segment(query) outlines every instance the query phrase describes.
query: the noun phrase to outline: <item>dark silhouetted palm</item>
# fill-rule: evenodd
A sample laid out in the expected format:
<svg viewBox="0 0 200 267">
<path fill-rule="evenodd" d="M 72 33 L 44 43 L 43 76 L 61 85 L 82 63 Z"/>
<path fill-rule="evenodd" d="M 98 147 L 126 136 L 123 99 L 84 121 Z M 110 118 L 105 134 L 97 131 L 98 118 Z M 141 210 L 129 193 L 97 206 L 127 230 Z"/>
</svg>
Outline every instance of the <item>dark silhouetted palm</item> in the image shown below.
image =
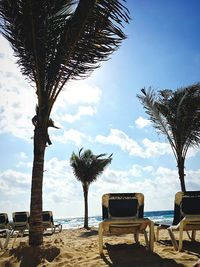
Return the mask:
<svg viewBox="0 0 200 267">
<path fill-rule="evenodd" d="M 35 84 L 35 88 L 38 99 L 36 109 L 36 114 L 32 120 L 34 127 L 34 154 L 32 174 L 29 243 L 31 245 L 39 245 L 43 243 L 42 213 L 42 197 L 44 158 L 46 145 L 51 143 L 48 133 L 48 128 L 55 126 L 50 116 L 53 106 L 59 94 L 65 85 L 69 80 L 88 76 L 95 68 L 99 67 L 99 62 L 107 60 L 109 56 L 115 51 L 126 37 L 122 31 L 123 23 L 129 21 L 128 11 L 122 4 L 120 0 L 67 0 L 0 0 L 0 27 L 1 33 L 10 43 L 18 60 L 17 63 L 21 69 L 22 74 L 26 76 L 32 84 Z"/>
<path fill-rule="evenodd" d="M 91 150 L 85 150 L 84 152 L 82 147 L 79 151 L 78 155 L 77 155 L 73 152 L 71 157 L 70 159 L 70 163 L 73 169 L 74 174 L 75 176 L 82 184 L 84 196 L 84 205 L 85 209 L 84 222 L 84 228 L 88 229 L 88 192 L 90 184 L 96 180 L 98 176 L 102 174 L 106 166 L 111 163 L 112 159 L 112 154 L 107 158 L 102 158 L 107 154 L 94 155 Z"/>
<path fill-rule="evenodd" d="M 200 146 L 200 85 L 198 82 L 197 84 L 190 86 L 178 89 L 176 91 L 168 90 L 163 90 L 156 92 L 150 88 L 147 92 L 144 88 L 141 90 L 143 94 L 138 96 L 149 117 L 150 120 L 155 128 L 166 136 L 169 142 L 177 162 L 179 176 L 182 192 L 186 191 L 185 180 L 185 174 L 184 172 L 186 155 L 189 147 Z"/>
</svg>

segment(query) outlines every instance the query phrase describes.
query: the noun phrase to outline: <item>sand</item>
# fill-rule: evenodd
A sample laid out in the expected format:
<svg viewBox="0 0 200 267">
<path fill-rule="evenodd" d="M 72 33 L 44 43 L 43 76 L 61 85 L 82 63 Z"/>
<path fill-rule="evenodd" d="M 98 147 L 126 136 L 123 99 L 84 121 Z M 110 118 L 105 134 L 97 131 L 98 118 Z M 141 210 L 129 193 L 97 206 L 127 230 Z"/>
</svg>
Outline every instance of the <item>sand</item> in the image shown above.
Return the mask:
<svg viewBox="0 0 200 267">
<path fill-rule="evenodd" d="M 93 228 L 89 230 L 82 229 L 70 230 L 64 230 L 60 233 L 56 233 L 52 235 L 44 235 L 44 245 L 42 246 L 33 248 L 28 246 L 28 237 L 21 237 L 17 238 L 14 248 L 11 248 L 12 242 L 12 238 L 6 251 L 0 251 L 0 267 L 31 267 L 35 266 L 44 267 L 48 266 L 52 267 L 56 266 L 91 267 L 106 266 L 129 267 L 141 267 L 145 266 L 152 267 L 160 267 L 183 266 L 191 267 L 197 262 L 200 257 L 200 235 L 197 234 L 197 242 L 192 242 L 185 236 L 185 240 L 183 244 L 184 252 L 177 252 L 173 250 L 167 231 L 165 230 L 160 231 L 160 242 L 154 242 L 154 251 L 153 253 L 146 250 L 144 240 L 141 234 L 140 244 L 135 244 L 131 234 L 116 236 L 104 236 L 104 255 L 100 257 L 98 250 L 98 234 L 97 229 Z"/>
</svg>

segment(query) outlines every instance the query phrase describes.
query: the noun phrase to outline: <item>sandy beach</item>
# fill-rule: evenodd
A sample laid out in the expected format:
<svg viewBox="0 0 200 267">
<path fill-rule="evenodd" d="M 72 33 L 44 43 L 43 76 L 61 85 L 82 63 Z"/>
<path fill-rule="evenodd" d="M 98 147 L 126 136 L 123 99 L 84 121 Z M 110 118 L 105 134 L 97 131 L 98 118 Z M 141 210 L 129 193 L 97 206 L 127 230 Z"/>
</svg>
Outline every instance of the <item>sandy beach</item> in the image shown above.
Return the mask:
<svg viewBox="0 0 200 267">
<path fill-rule="evenodd" d="M 151 267 L 164 266 L 169 267 L 174 266 L 184 266 L 191 267 L 197 262 L 200 257 L 200 235 L 197 234 L 197 242 L 190 242 L 187 237 L 184 243 L 184 252 L 177 252 L 173 250 L 167 231 L 165 230 L 160 231 L 160 242 L 155 242 L 154 251 L 153 253 L 146 250 L 144 240 L 141 234 L 140 245 L 134 243 L 132 234 L 116 236 L 104 236 L 104 254 L 101 258 L 98 251 L 98 233 L 96 228 L 92 228 L 91 230 L 87 230 L 80 228 L 82 229 L 64 230 L 60 233 L 56 233 L 52 235 L 44 235 L 44 246 L 33 248 L 28 247 L 28 237 L 21 237 L 17 239 L 13 249 L 11 248 L 12 238 L 7 250 L 3 252 L 0 252 L 0 267 L 29 267 L 38 266 L 42 267 L 51 266 L 71 266 L 75 267 L 110 266 L 127 267 L 131 266 L 140 267 L 147 266 Z"/>
</svg>

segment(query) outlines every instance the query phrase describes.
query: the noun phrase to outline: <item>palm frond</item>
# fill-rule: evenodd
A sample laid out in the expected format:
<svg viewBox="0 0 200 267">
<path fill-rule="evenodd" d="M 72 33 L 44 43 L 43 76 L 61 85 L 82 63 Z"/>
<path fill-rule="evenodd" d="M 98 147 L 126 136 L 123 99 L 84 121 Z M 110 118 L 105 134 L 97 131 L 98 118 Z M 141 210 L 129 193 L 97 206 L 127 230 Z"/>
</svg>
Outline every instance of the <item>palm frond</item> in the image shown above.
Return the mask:
<svg viewBox="0 0 200 267">
<path fill-rule="evenodd" d="M 100 62 L 108 59 L 109 55 L 115 51 L 126 37 L 122 30 L 124 21 L 126 24 L 129 20 L 128 9 L 118 0 L 81 0 L 77 1 L 73 0 L 37 0 L 2 0 L 0 3 L 0 20 L 1 32 L 11 44 L 18 59 L 18 64 L 21 69 L 23 74 L 36 83 L 39 107 L 47 108 L 50 112 L 54 102 L 66 82 L 70 79 L 74 79 L 86 77 L 95 69 L 98 67 Z"/>
<path fill-rule="evenodd" d="M 112 154 L 107 158 L 103 158 L 107 154 L 94 155 L 91 150 L 87 150 L 83 151 L 84 150 L 80 149 L 78 155 L 77 155 L 73 152 L 70 159 L 70 164 L 73 169 L 74 174 L 77 179 L 78 180 L 82 182 L 82 184 L 87 184 L 89 187 L 89 184 L 96 180 L 103 172 L 106 166 L 111 163 L 112 159 Z"/>
<path fill-rule="evenodd" d="M 141 91 L 144 95 L 137 95 L 137 96 L 142 104 L 148 115 L 150 120 L 153 124 L 153 125 L 157 130 L 165 135 L 170 143 L 171 146 L 174 152 L 175 146 L 173 140 L 165 114 L 168 113 L 168 109 L 166 105 L 160 101 L 157 95 L 154 90 L 150 89 L 152 88 L 150 87 L 147 92 L 144 87 Z M 167 94 L 163 94 L 163 99 L 165 99 Z M 169 90 L 164 92 L 169 94 Z"/>
<path fill-rule="evenodd" d="M 143 95 L 138 96 L 144 107 L 145 108 L 150 120 L 153 122 L 154 127 L 167 136 L 175 156 L 176 160 L 182 157 L 185 159 L 187 151 L 190 146 L 200 146 L 200 83 L 196 84 L 183 88 L 179 88 L 175 91 L 169 90 L 162 90 L 155 94 L 155 92 L 150 89 L 147 93 L 145 89 L 142 90 Z"/>
</svg>

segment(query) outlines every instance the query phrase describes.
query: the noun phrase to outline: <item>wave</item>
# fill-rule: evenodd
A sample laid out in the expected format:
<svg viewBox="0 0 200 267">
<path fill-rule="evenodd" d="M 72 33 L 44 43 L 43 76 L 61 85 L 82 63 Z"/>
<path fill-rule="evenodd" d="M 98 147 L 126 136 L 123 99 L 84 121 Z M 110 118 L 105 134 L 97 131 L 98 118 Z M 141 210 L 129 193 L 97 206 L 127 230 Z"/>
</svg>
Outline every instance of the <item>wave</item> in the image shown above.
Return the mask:
<svg viewBox="0 0 200 267">
<path fill-rule="evenodd" d="M 172 223 L 173 217 L 173 210 L 169 210 L 167 211 L 152 211 L 144 212 L 144 217 L 148 218 L 155 222 L 155 223 L 170 224 Z M 84 223 L 84 218 L 82 217 L 76 217 L 72 218 L 68 218 L 54 219 L 55 223 L 61 223 L 63 227 L 63 229 L 74 229 L 83 227 Z M 102 216 L 92 216 L 88 218 L 88 223 L 90 227 L 98 227 L 98 225 L 102 220 Z"/>
</svg>

